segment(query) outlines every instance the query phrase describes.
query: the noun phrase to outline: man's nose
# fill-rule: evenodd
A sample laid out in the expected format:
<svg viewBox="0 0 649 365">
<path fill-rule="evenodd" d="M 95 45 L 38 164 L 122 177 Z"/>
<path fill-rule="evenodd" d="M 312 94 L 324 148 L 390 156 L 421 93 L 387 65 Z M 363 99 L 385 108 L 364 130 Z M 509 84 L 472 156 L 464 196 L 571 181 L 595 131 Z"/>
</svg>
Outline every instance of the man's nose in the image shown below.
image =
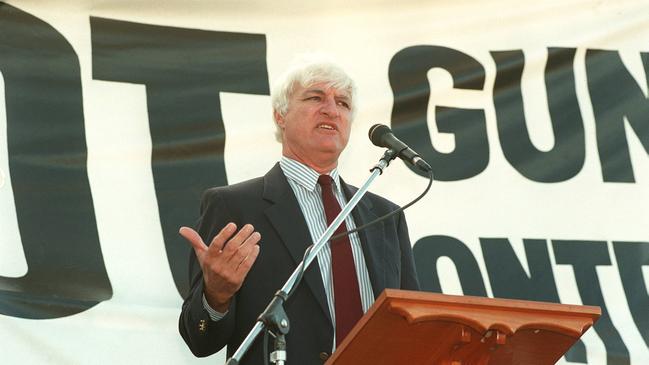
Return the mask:
<svg viewBox="0 0 649 365">
<path fill-rule="evenodd" d="M 327 97 L 323 100 L 324 105 L 322 105 L 321 112 L 326 115 L 332 118 L 338 117 L 340 113 L 335 99 L 332 97 Z"/>
</svg>

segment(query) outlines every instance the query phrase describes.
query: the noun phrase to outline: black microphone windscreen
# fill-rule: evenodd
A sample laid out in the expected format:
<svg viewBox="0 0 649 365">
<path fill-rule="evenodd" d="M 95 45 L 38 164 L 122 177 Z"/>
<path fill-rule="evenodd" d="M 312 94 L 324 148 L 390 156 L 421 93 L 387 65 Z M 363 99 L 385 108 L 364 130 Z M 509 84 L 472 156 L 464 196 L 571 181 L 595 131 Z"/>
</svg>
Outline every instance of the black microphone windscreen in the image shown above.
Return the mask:
<svg viewBox="0 0 649 365">
<path fill-rule="evenodd" d="M 372 143 L 377 146 L 389 148 L 384 142 L 383 138 L 386 134 L 391 133 L 390 128 L 385 125 L 381 124 L 376 124 L 370 128 L 369 133 L 369 137 Z"/>
</svg>

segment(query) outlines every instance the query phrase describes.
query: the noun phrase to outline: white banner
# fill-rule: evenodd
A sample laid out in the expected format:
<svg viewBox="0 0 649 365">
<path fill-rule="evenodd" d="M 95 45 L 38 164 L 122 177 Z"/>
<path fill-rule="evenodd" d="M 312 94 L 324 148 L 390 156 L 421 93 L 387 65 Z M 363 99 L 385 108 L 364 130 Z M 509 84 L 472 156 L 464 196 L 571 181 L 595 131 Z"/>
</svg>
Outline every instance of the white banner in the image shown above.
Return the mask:
<svg viewBox="0 0 649 365">
<path fill-rule="evenodd" d="M 340 161 L 341 176 L 350 184 L 360 185 L 383 152 L 369 143 L 366 132 L 374 123 L 386 123 L 433 165 L 437 179 L 428 195 L 405 213 L 423 290 L 602 306 L 604 315 L 561 364 L 649 364 L 649 35 L 649 3 L 642 1 L 489 1 L 314 2 L 160 1 L 8 1 L 0 2 L 0 335 L 3 363 L 79 364 L 128 363 L 222 363 L 225 351 L 206 359 L 195 359 L 177 332 L 187 248 L 174 231 L 197 220 L 200 191 L 211 184 L 234 183 L 262 175 L 280 158 L 280 145 L 275 141 L 268 87 L 297 54 L 312 51 L 329 53 L 355 80 L 359 88 L 358 109 L 348 147 Z M 397 160 L 370 190 L 399 204 L 406 204 L 428 183 Z"/>
</svg>

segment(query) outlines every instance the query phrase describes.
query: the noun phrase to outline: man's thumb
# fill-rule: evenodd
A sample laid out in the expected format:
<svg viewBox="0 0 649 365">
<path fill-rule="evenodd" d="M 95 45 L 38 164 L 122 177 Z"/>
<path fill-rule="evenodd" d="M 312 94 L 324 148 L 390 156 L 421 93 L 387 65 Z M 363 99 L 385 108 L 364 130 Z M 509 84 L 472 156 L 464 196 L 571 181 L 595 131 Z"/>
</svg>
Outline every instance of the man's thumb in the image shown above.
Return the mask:
<svg viewBox="0 0 649 365">
<path fill-rule="evenodd" d="M 179 234 L 183 237 L 193 246 L 195 250 L 202 251 L 207 247 L 198 233 L 194 229 L 184 226 L 179 229 Z"/>
</svg>

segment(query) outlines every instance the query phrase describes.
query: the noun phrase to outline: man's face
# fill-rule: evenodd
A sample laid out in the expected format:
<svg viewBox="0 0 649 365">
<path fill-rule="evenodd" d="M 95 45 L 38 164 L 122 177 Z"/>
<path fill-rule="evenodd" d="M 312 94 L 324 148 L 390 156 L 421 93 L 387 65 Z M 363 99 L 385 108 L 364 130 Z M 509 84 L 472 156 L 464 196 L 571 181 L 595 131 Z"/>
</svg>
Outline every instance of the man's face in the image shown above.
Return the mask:
<svg viewBox="0 0 649 365">
<path fill-rule="evenodd" d="M 289 100 L 288 110 L 285 116 L 276 115 L 276 121 L 283 130 L 283 154 L 314 167 L 322 161 L 330 160 L 335 162 L 348 142 L 350 133 L 351 97 L 347 91 L 329 87 L 324 83 L 317 83 L 306 87 L 297 84 Z"/>
</svg>

